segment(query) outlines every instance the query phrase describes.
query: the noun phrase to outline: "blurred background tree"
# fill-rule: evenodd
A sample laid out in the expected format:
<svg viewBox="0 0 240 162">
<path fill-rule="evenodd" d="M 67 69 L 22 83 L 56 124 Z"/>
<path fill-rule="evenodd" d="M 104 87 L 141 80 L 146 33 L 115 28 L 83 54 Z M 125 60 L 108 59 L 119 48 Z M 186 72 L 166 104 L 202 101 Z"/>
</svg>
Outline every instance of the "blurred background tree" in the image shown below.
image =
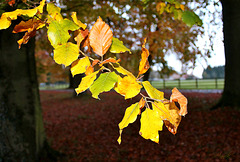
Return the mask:
<svg viewBox="0 0 240 162">
<path fill-rule="evenodd" d="M 119 54 L 118 57 L 120 57 L 122 61 L 122 65 L 135 74 L 137 73 L 141 50 L 141 44 L 146 36 L 148 39 L 148 46 L 150 53 L 149 61 L 151 65 L 157 66 L 162 77 L 170 75 L 173 70 L 168 64 L 167 56 L 175 54 L 182 63 L 182 73 L 185 74 L 189 68 L 195 67 L 196 60 L 199 56 L 205 58 L 210 56 L 209 51 L 200 51 L 196 43 L 199 35 L 203 34 L 203 28 L 195 26 L 191 28 L 181 21 L 175 18 L 173 13 L 164 12 L 160 15 L 159 6 L 159 1 L 150 1 L 145 4 L 140 0 L 136 1 L 130 1 L 122 0 L 118 1 L 114 0 L 110 1 L 101 1 L 91 0 L 87 1 L 67 0 L 63 1 L 59 1 L 59 5 L 62 9 L 62 11 L 66 17 L 70 17 L 71 11 L 76 11 L 79 19 L 83 22 L 89 25 L 89 29 L 96 20 L 98 16 L 101 16 L 104 21 L 108 23 L 114 32 L 114 36 L 122 40 L 127 47 L 130 48 L 133 54 L 127 55 Z M 185 10 L 194 10 L 190 7 L 192 3 L 183 3 L 186 4 Z M 151 69 L 145 75 L 144 80 L 148 80 Z"/>
</svg>

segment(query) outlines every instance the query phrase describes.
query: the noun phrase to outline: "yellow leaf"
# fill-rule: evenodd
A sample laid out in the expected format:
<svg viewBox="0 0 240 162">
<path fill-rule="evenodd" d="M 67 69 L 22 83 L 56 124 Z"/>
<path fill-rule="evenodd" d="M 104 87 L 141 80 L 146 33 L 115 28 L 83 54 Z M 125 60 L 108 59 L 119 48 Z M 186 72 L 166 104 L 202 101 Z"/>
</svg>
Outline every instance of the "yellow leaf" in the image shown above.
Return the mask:
<svg viewBox="0 0 240 162">
<path fill-rule="evenodd" d="M 169 102 L 171 103 L 164 103 L 166 110 L 167 108 L 169 112 L 171 117 L 171 121 L 169 120 L 164 120 L 164 123 L 165 125 L 172 134 L 176 134 L 177 133 L 177 129 L 179 125 L 181 120 L 181 116 L 179 114 L 179 110 L 175 104 L 174 102 Z"/>
<path fill-rule="evenodd" d="M 89 59 L 86 55 L 86 57 L 79 59 L 78 59 L 71 64 L 71 72 L 73 76 L 77 75 L 78 74 L 85 73 L 87 69 L 91 64 Z"/>
<path fill-rule="evenodd" d="M 162 130 L 163 122 L 161 118 L 159 116 L 159 111 L 154 107 L 153 106 L 153 110 L 146 108 L 146 110 L 142 113 L 140 123 L 141 121 L 141 125 L 139 133 L 143 138 L 152 140 L 153 141 L 157 143 L 159 143 L 159 133 L 157 132 Z"/>
<path fill-rule="evenodd" d="M 130 77 L 131 77 L 136 80 L 136 77 L 130 72 L 118 64 L 117 65 L 119 66 L 116 67 L 111 64 L 114 69 L 119 73 L 124 74 L 122 75 L 126 75 Z"/>
<path fill-rule="evenodd" d="M 177 88 L 174 88 L 172 91 L 172 95 L 170 97 L 170 102 L 178 102 L 180 106 L 180 108 L 179 115 L 184 116 L 187 114 L 187 104 L 188 102 L 186 97 L 179 92 Z"/>
<path fill-rule="evenodd" d="M 58 21 L 63 19 L 63 18 L 60 12 L 61 12 L 61 8 L 60 8 L 56 6 L 54 6 L 56 5 L 52 3 L 48 3 L 47 6 L 47 11 L 50 16 L 48 16 L 48 21 L 51 20 L 49 21 L 57 20 Z"/>
<path fill-rule="evenodd" d="M 107 51 L 111 45 L 112 41 L 112 39 L 113 35 L 111 30 L 109 26 L 99 17 L 95 24 L 93 26 L 90 32 L 89 37 L 90 45 L 93 49 L 94 52 L 100 56 L 103 56 Z"/>
<path fill-rule="evenodd" d="M 161 14 L 164 12 L 166 6 L 165 2 L 161 2 L 157 4 L 156 8 L 160 15 Z"/>
<path fill-rule="evenodd" d="M 72 12 L 71 16 L 74 22 L 75 23 L 81 28 L 86 29 L 87 26 L 81 22 L 81 21 L 77 19 L 76 12 Z"/>
<path fill-rule="evenodd" d="M 16 9 L 16 10 L 11 12 L 7 12 L 3 13 L 0 19 L 0 30 L 8 28 L 11 24 L 11 20 L 16 20 L 18 16 L 24 15 L 25 16 L 32 17 L 38 13 L 42 13 L 43 12 L 43 8 L 45 3 L 45 0 L 43 0 L 39 3 L 41 4 L 37 7 L 36 8 L 23 10 L 24 9 Z"/>
<path fill-rule="evenodd" d="M 152 102 L 152 107 L 154 107 L 158 112 L 159 117 L 163 120 L 167 120 L 172 123 L 173 123 L 173 120 L 169 111 L 168 107 L 164 107 L 166 106 L 161 102 L 154 101 L 156 102 Z"/>
<path fill-rule="evenodd" d="M 148 60 L 149 52 L 145 47 L 146 42 L 146 38 L 145 37 L 144 42 L 142 46 L 142 50 L 141 59 L 139 67 L 139 72 L 138 76 L 145 73 L 150 67 Z"/>
<path fill-rule="evenodd" d="M 133 78 L 129 76 L 127 76 L 123 78 L 119 77 L 118 82 L 115 88 L 116 92 L 120 93 L 121 95 L 125 96 L 125 99 L 133 98 L 134 97 L 138 94 L 139 94 L 142 87 L 136 80 L 136 79 Z"/>
<path fill-rule="evenodd" d="M 122 120 L 119 124 L 118 126 L 119 126 L 120 131 L 120 135 L 118 139 L 119 145 L 121 142 L 121 138 L 122 130 L 125 128 L 131 123 L 135 122 L 136 119 L 140 112 L 140 108 L 138 103 L 134 103 L 136 104 L 133 104 L 129 107 L 126 109 L 124 116 Z"/>
<path fill-rule="evenodd" d="M 78 88 L 75 89 L 76 93 L 78 94 L 85 91 L 86 90 L 91 86 L 96 78 L 97 73 L 98 75 L 99 70 L 86 76 L 82 78 L 81 82 L 78 87 Z"/>
<path fill-rule="evenodd" d="M 163 100 L 164 98 L 164 93 L 158 90 L 151 85 L 149 81 L 146 81 L 142 82 L 142 83 L 146 91 L 150 98 L 151 97 L 153 99 Z"/>
<path fill-rule="evenodd" d="M 69 66 L 72 62 L 78 59 L 79 53 L 79 49 L 77 45 L 70 42 L 60 45 L 58 45 L 54 50 L 54 59 L 56 63 L 66 65 L 64 66 Z"/>
</svg>

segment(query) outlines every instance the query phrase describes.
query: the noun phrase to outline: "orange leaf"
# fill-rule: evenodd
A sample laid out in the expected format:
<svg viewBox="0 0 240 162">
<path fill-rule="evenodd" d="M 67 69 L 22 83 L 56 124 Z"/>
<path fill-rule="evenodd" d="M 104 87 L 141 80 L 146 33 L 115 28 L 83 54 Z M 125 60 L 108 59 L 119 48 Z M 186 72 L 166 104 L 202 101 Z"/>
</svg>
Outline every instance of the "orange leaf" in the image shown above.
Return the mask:
<svg viewBox="0 0 240 162">
<path fill-rule="evenodd" d="M 79 29 L 74 32 L 75 37 L 74 40 L 78 43 L 76 44 L 80 47 L 81 42 L 88 36 L 88 29 L 84 30 L 83 29 Z"/>
<path fill-rule="evenodd" d="M 88 66 L 87 70 L 86 70 L 85 74 L 88 75 L 94 72 L 94 66 L 99 62 L 101 61 L 97 59 L 95 59 L 94 61 L 93 59 L 92 65 Z"/>
<path fill-rule="evenodd" d="M 148 60 L 149 52 L 145 47 L 146 42 L 146 38 L 145 37 L 144 42 L 142 46 L 142 50 L 141 59 L 139 67 L 139 72 L 138 76 L 145 73 L 150 67 Z"/>
<path fill-rule="evenodd" d="M 95 59 L 92 63 L 93 68 L 99 61 L 100 63 L 100 60 L 96 59 Z"/>
<path fill-rule="evenodd" d="M 28 30 L 28 32 L 26 32 L 22 39 L 18 40 L 19 48 L 20 49 L 22 44 L 26 44 L 30 39 L 31 38 L 35 36 L 36 34 L 36 27 L 32 27 L 34 28 Z"/>
<path fill-rule="evenodd" d="M 165 125 L 172 134 L 176 134 L 177 133 L 177 129 L 179 125 L 181 120 L 181 116 L 179 114 L 179 110 L 175 104 L 174 102 L 169 102 L 171 103 L 166 103 L 164 104 L 166 108 L 166 110 L 167 108 L 169 112 L 171 117 L 171 121 L 165 120 L 163 120 Z"/>
<path fill-rule="evenodd" d="M 7 0 L 8 3 L 12 8 L 15 3 L 15 0 Z"/>
<path fill-rule="evenodd" d="M 94 71 L 94 69 L 92 65 L 91 66 L 87 66 L 89 67 L 87 68 L 85 73 L 87 76 L 93 73 Z"/>
<path fill-rule="evenodd" d="M 179 115 L 184 116 L 187 114 L 187 98 L 179 92 L 177 88 L 175 88 L 172 90 L 172 94 L 170 98 L 170 102 L 178 102 L 180 106 L 180 108 Z"/>
<path fill-rule="evenodd" d="M 120 62 L 120 59 L 117 60 L 113 58 L 109 58 L 105 60 L 99 65 L 102 66 L 104 64 L 111 62 L 112 63 L 116 63 Z"/>
<path fill-rule="evenodd" d="M 103 21 L 102 20 L 100 16 L 92 28 L 89 35 L 90 46 L 92 47 L 94 52 L 100 56 L 103 56 L 107 51 L 111 45 L 112 41 L 112 39 L 113 35 L 111 30 L 109 26 Z"/>
<path fill-rule="evenodd" d="M 139 102 L 139 108 L 141 109 L 145 107 L 146 102 L 143 97 L 142 97 L 140 101 Z M 140 111 L 139 116 L 141 113 Z"/>
<path fill-rule="evenodd" d="M 30 19 L 27 21 L 22 21 L 14 27 L 13 32 L 14 33 L 24 32 L 30 30 L 35 27 L 37 29 L 41 28 L 42 27 L 46 25 L 40 20 L 34 19 Z"/>
</svg>

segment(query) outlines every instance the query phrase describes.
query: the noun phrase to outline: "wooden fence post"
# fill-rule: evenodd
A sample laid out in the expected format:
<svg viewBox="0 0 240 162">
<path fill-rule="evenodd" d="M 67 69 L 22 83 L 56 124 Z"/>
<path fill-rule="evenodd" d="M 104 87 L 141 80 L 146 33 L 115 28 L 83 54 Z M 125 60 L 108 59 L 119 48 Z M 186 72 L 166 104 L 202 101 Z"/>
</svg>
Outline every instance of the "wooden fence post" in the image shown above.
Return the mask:
<svg viewBox="0 0 240 162">
<path fill-rule="evenodd" d="M 163 79 L 163 89 L 165 89 L 166 88 L 165 83 L 165 79 Z"/>
<path fill-rule="evenodd" d="M 196 89 L 198 89 L 198 81 L 197 77 L 195 81 L 196 83 Z"/>
<path fill-rule="evenodd" d="M 181 81 L 182 80 L 178 79 L 178 87 L 181 88 Z"/>
<path fill-rule="evenodd" d="M 218 82 L 216 77 L 215 80 L 215 88 L 218 89 Z"/>
</svg>

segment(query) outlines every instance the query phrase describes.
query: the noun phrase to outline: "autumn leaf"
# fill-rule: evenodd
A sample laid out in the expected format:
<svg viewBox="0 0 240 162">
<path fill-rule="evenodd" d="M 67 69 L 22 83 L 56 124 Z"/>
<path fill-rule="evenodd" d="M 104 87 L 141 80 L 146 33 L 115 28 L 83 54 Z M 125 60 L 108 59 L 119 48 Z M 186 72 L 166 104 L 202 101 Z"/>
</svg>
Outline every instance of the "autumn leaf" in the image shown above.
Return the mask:
<svg viewBox="0 0 240 162">
<path fill-rule="evenodd" d="M 141 110 L 144 106 L 145 107 L 146 102 L 143 97 L 142 97 L 140 101 L 139 102 L 139 107 Z"/>
<path fill-rule="evenodd" d="M 139 67 L 139 72 L 138 76 L 145 73 L 150 67 L 148 60 L 149 52 L 145 47 L 146 42 L 146 38 L 145 37 L 144 42 L 142 46 L 142 50 L 141 59 Z"/>
<path fill-rule="evenodd" d="M 138 94 L 139 94 L 142 87 L 136 80 L 136 79 L 133 78 L 129 76 L 125 76 L 124 78 L 119 77 L 118 79 L 118 83 L 116 84 L 115 91 L 124 96 L 125 96 L 125 99 L 133 98 L 134 97 Z"/>
<path fill-rule="evenodd" d="M 23 35 L 23 39 L 22 37 L 21 39 L 17 41 L 19 45 L 19 49 L 20 49 L 22 44 L 26 44 L 30 39 L 31 38 L 35 36 L 36 34 L 36 26 L 33 26 L 33 28 L 29 29 L 28 32 L 26 32 L 24 36 Z"/>
<path fill-rule="evenodd" d="M 78 74 L 85 73 L 87 69 L 91 64 L 89 59 L 86 55 L 86 57 L 79 59 L 78 59 L 71 64 L 71 70 L 70 68 L 72 75 L 73 76 L 74 76 Z"/>
<path fill-rule="evenodd" d="M 117 141 L 118 141 L 119 145 L 121 142 L 121 138 L 122 130 L 127 127 L 130 123 L 132 123 L 136 121 L 137 117 L 140 113 L 140 108 L 138 103 L 134 103 L 136 104 L 132 104 L 130 107 L 129 106 L 126 110 L 123 118 L 121 122 L 118 124 L 119 128 L 120 135 Z"/>
<path fill-rule="evenodd" d="M 74 39 L 77 43 L 78 47 L 80 47 L 80 45 L 84 39 L 88 36 L 88 29 L 82 30 L 83 29 L 79 29 L 75 31 L 74 34 Z"/>
<path fill-rule="evenodd" d="M 142 83 L 146 91 L 150 98 L 151 97 L 153 99 L 163 100 L 164 98 L 164 93 L 158 90 L 151 85 L 149 81 L 146 81 L 142 82 Z"/>
<path fill-rule="evenodd" d="M 88 75 L 92 74 L 94 71 L 94 69 L 92 65 L 91 65 L 87 67 L 85 74 Z"/>
<path fill-rule="evenodd" d="M 54 59 L 56 63 L 66 65 L 64 66 L 69 66 L 72 62 L 78 59 L 79 53 L 79 49 L 77 45 L 70 42 L 60 45 L 58 45 L 54 50 Z"/>
<path fill-rule="evenodd" d="M 116 63 L 120 62 L 120 59 L 117 60 L 113 58 L 109 58 L 105 60 L 98 66 L 102 66 L 103 64 L 110 63 Z"/>
<path fill-rule="evenodd" d="M 115 66 L 111 64 L 112 66 L 117 72 L 130 77 L 135 80 L 136 80 L 136 77 L 130 72 L 118 64 L 117 65 L 119 66 Z"/>
<path fill-rule="evenodd" d="M 110 50 L 111 53 L 123 53 L 127 51 L 131 54 L 131 53 L 130 49 L 129 49 L 122 44 L 124 43 L 117 38 L 114 38 L 113 36 L 112 40 L 112 44 Z"/>
<path fill-rule="evenodd" d="M 179 92 L 177 88 L 174 88 L 172 91 L 172 95 L 170 97 L 170 102 L 178 102 L 180 106 L 180 108 L 179 115 L 184 116 L 187 114 L 187 98 Z"/>
<path fill-rule="evenodd" d="M 90 67 L 89 65 L 86 71 L 85 74 L 88 75 L 94 72 L 94 66 L 100 62 L 100 60 L 96 59 L 92 61 L 92 65 Z"/>
<path fill-rule="evenodd" d="M 13 32 L 14 33 L 24 32 L 33 29 L 31 28 L 36 28 L 36 30 L 41 28 L 45 26 L 45 22 L 44 24 L 41 20 L 38 20 L 34 18 L 32 19 L 27 20 L 29 21 L 22 21 L 14 27 Z"/>
<path fill-rule="evenodd" d="M 112 37 L 113 35 L 111 30 L 109 26 L 103 21 L 102 20 L 100 16 L 93 26 L 90 32 L 89 37 L 90 45 L 93 49 L 94 52 L 100 56 L 103 56 L 107 51 L 111 45 L 112 41 Z"/>
<path fill-rule="evenodd" d="M 0 30 L 5 29 L 6 29 L 11 25 L 11 21 L 14 20 L 16 20 L 18 16 L 23 16 L 21 15 L 25 16 L 32 17 L 38 13 L 42 13 L 43 12 L 43 8 L 45 4 L 45 1 L 47 0 L 43 0 L 39 3 L 41 4 L 37 7 L 36 8 L 23 10 L 24 9 L 16 9 L 16 10 L 11 12 L 7 12 L 3 13 L 0 19 Z"/>
<path fill-rule="evenodd" d="M 157 3 L 157 4 L 156 8 L 160 15 L 161 14 L 164 12 L 166 6 L 165 2 L 161 2 Z"/>
<path fill-rule="evenodd" d="M 170 102 L 168 103 L 164 103 L 165 108 L 169 111 L 171 118 L 171 120 L 164 120 L 164 123 L 165 125 L 172 134 L 176 134 L 177 133 L 177 129 L 179 125 L 181 120 L 181 116 L 179 114 L 179 110 L 175 104 L 174 102 Z"/>
<path fill-rule="evenodd" d="M 48 38 L 51 43 L 51 44 L 54 48 L 58 45 L 64 44 L 65 42 L 66 44 L 70 37 L 68 30 L 69 31 L 73 31 L 79 29 L 79 26 L 74 23 L 73 21 L 66 19 L 62 19 L 58 21 L 55 20 L 53 21 L 49 24 L 48 33 Z"/>
<path fill-rule="evenodd" d="M 26 21 L 21 21 L 19 24 L 14 27 L 13 33 L 15 33 L 27 31 L 23 37 L 22 39 L 18 40 L 19 47 L 20 49 L 22 44 L 26 44 L 30 39 L 31 38 L 35 36 L 36 35 L 36 31 L 41 28 L 45 26 L 45 25 L 42 21 L 32 18 L 34 19 L 29 19 L 29 20 L 25 22 Z"/>
<path fill-rule="evenodd" d="M 76 93 L 78 94 L 83 92 L 89 88 L 93 83 L 96 78 L 98 73 L 99 73 L 99 70 L 86 76 L 82 78 L 82 79 L 78 87 L 78 88 L 75 89 Z"/>
<path fill-rule="evenodd" d="M 76 12 L 72 12 L 71 16 L 74 22 L 75 23 L 81 28 L 85 30 L 87 26 L 81 22 L 81 21 L 77 19 Z"/>
<path fill-rule="evenodd" d="M 157 143 L 159 143 L 159 135 L 158 131 L 160 131 L 162 130 L 163 122 L 161 118 L 159 116 L 159 110 L 154 107 L 153 108 L 153 109 L 146 108 L 144 112 L 142 112 L 140 121 L 141 123 L 141 125 L 139 133 L 143 138 L 152 140 L 153 141 Z"/>
<path fill-rule="evenodd" d="M 93 67 L 101 61 L 97 59 L 95 59 L 94 61 L 93 59 L 92 65 Z"/>
<path fill-rule="evenodd" d="M 173 120 L 168 108 L 166 107 L 165 107 L 164 103 L 155 101 L 153 102 L 152 103 L 152 107 L 154 107 L 157 111 L 158 109 L 158 113 L 159 117 L 163 120 L 165 120 L 169 121 L 169 122 L 174 124 Z"/>
<path fill-rule="evenodd" d="M 61 8 L 57 7 L 54 3 L 47 3 L 47 11 L 49 16 L 48 17 L 48 21 L 51 22 L 51 21 L 56 20 L 58 21 L 63 19 L 63 18 L 60 12 L 61 12 Z"/>
<path fill-rule="evenodd" d="M 102 73 L 99 77 L 92 85 L 90 88 L 91 94 L 92 92 L 92 97 L 98 99 L 99 99 L 98 96 L 100 93 L 109 91 L 113 88 L 115 84 L 118 80 L 118 77 L 116 73 L 114 72 L 108 72 L 106 73 Z"/>
<path fill-rule="evenodd" d="M 7 0 L 8 3 L 12 8 L 15 3 L 15 0 Z"/>
</svg>

